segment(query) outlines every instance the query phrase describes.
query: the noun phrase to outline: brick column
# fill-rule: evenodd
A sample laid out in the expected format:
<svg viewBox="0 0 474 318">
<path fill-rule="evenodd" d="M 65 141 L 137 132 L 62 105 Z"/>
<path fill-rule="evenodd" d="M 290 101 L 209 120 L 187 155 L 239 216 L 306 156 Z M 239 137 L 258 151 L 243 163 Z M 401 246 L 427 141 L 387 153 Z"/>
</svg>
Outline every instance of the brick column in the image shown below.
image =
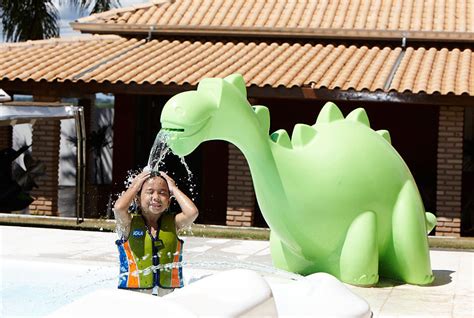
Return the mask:
<svg viewBox="0 0 474 318">
<path fill-rule="evenodd" d="M 38 178 L 37 182 L 38 188 L 35 188 L 31 193 L 35 200 L 30 206 L 30 214 L 43 215 L 58 215 L 58 190 L 59 168 L 60 125 L 60 120 L 39 120 L 33 125 L 32 134 L 32 157 L 36 160 L 40 160 L 46 165 L 46 175 Z"/>
<path fill-rule="evenodd" d="M 0 126 L 0 150 L 11 147 L 12 145 L 12 126 Z"/>
<path fill-rule="evenodd" d="M 463 157 L 463 139 L 464 117 L 464 108 L 460 107 L 441 106 L 439 113 L 438 147 L 437 168 L 437 207 L 436 211 L 438 223 L 436 229 L 436 235 L 441 236 L 460 236 L 461 218 L 462 169 Z"/>
<path fill-rule="evenodd" d="M 255 195 L 249 167 L 245 158 L 238 148 L 229 143 L 228 183 L 227 206 L 226 224 L 230 226 L 252 226 L 255 202 Z"/>
</svg>

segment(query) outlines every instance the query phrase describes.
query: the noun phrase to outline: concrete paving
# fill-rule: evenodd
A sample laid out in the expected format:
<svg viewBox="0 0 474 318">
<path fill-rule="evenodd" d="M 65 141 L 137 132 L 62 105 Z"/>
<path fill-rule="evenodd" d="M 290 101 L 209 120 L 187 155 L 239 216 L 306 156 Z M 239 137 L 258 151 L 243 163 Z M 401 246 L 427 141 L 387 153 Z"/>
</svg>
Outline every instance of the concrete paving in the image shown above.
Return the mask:
<svg viewBox="0 0 474 318">
<path fill-rule="evenodd" d="M 362 288 L 348 285 L 352 291 L 367 300 L 370 305 L 375 317 L 474 317 L 474 251 L 431 250 L 432 267 L 436 278 L 432 285 L 423 287 L 382 280 L 376 287 Z M 104 265 L 107 269 L 118 265 L 118 257 L 115 245 L 116 234 L 110 233 L 7 226 L 0 226 L 0 256 L 2 260 L 29 260 L 56 263 Z M 195 265 L 231 268 L 240 267 L 252 269 L 276 275 L 286 275 L 272 268 L 268 241 L 258 241 L 189 237 L 182 237 L 185 241 L 185 251 L 184 260 Z"/>
</svg>

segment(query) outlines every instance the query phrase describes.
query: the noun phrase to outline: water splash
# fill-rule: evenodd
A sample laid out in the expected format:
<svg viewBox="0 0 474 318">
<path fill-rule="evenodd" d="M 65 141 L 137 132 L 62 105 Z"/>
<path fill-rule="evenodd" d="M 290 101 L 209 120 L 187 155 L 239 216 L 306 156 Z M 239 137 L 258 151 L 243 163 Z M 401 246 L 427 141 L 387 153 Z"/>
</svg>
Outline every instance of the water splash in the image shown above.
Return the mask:
<svg viewBox="0 0 474 318">
<path fill-rule="evenodd" d="M 188 225 L 188 226 L 180 228 L 178 231 L 178 236 L 182 236 L 180 235 L 187 236 L 194 236 L 194 234 L 192 230 L 192 225 Z"/>
<path fill-rule="evenodd" d="M 160 130 L 155 139 L 149 155 L 148 163 L 147 168 L 152 171 L 156 172 L 160 170 L 164 170 L 164 160 L 168 154 L 172 152 L 169 146 L 169 140 L 173 137 L 173 132 L 165 130 Z M 179 157 L 181 163 L 184 167 L 187 173 L 186 182 L 188 184 L 192 199 L 195 200 L 196 192 L 196 185 L 193 181 L 194 176 L 189 166 L 186 162 L 184 157 Z"/>
<path fill-rule="evenodd" d="M 178 157 L 180 158 L 180 162 L 182 163 L 186 170 L 188 176 L 188 180 L 192 180 L 191 179 L 193 176 L 193 174 L 189 167 L 185 161 L 185 158 L 183 157 Z"/>
<path fill-rule="evenodd" d="M 183 165 L 187 173 L 186 181 L 189 187 L 189 189 L 190 195 L 192 200 L 195 201 L 197 196 L 196 188 L 196 184 L 193 179 L 195 177 L 194 176 L 191 170 L 186 162 L 184 157 L 179 157 L 180 159 L 181 164 Z"/>
<path fill-rule="evenodd" d="M 251 270 L 257 272 L 263 276 L 271 276 L 297 281 L 304 279 L 304 276 L 282 270 L 269 266 L 261 264 L 250 262 L 241 261 L 237 262 L 233 261 L 206 261 L 201 260 L 197 261 L 189 261 L 173 262 L 149 267 L 142 270 L 135 271 L 130 275 L 138 276 L 139 273 L 148 274 L 152 272 L 163 271 L 168 272 L 176 268 L 203 269 L 215 270 L 218 271 L 234 269 L 238 268 Z M 128 275 L 124 273 L 119 275 L 121 276 Z"/>
<path fill-rule="evenodd" d="M 164 168 L 165 163 L 164 159 L 172 152 L 169 146 L 169 141 L 173 136 L 173 131 L 160 130 L 156 136 L 152 147 L 149 154 L 148 163 L 143 169 L 144 170 L 148 170 L 153 172 L 166 171 L 165 166 Z M 189 166 L 186 162 L 184 157 L 179 157 L 181 163 L 186 170 L 187 176 L 184 180 L 178 180 L 183 181 L 188 185 L 191 199 L 195 202 L 197 195 L 196 184 L 193 180 L 194 176 Z M 127 171 L 127 176 L 124 182 L 125 189 L 128 189 L 136 177 L 142 170 L 138 169 L 139 170 L 131 170 Z M 114 195 L 118 198 L 124 192 Z M 170 177 L 174 177 L 174 173 L 171 173 Z M 115 203 L 115 199 L 110 204 L 112 205 Z"/>
<path fill-rule="evenodd" d="M 153 172 L 157 172 L 160 170 L 164 170 L 164 164 L 165 164 L 164 160 L 168 154 L 172 153 L 170 148 L 169 143 L 173 136 L 173 131 L 165 130 L 160 130 L 155 139 L 149 155 L 148 163 L 147 168 Z M 181 163 L 185 169 L 187 174 L 186 179 L 184 180 L 187 185 L 188 183 L 191 198 L 194 202 L 196 199 L 196 185 L 193 181 L 194 176 L 191 170 L 185 160 L 185 158 L 180 156 L 179 159 Z"/>
</svg>

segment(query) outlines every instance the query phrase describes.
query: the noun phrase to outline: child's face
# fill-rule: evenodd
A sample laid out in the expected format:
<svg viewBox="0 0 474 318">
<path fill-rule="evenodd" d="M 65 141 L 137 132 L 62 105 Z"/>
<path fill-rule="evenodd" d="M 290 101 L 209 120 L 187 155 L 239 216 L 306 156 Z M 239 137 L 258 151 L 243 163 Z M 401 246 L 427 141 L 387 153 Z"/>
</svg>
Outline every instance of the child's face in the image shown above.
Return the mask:
<svg viewBox="0 0 474 318">
<path fill-rule="evenodd" d="M 144 182 L 140 195 L 140 205 L 142 213 L 159 214 L 163 212 L 169 207 L 170 203 L 170 195 L 168 186 L 166 181 L 161 177 L 152 177 Z"/>
</svg>

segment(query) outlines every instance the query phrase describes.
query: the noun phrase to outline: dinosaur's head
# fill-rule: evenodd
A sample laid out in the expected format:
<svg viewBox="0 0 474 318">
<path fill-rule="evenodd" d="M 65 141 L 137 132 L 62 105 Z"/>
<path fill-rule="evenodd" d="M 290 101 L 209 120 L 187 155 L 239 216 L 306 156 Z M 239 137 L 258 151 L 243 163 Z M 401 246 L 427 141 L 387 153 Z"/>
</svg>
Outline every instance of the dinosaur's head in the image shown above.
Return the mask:
<svg viewBox="0 0 474 318">
<path fill-rule="evenodd" d="M 180 156 L 185 156 L 194 150 L 200 143 L 204 141 L 205 129 L 206 125 L 215 111 L 217 110 L 217 106 L 212 102 L 206 94 L 202 94 L 198 91 L 188 91 L 176 95 L 167 102 L 162 112 L 161 117 L 162 130 L 166 131 L 170 134 L 168 142 L 173 152 Z"/>
<path fill-rule="evenodd" d="M 217 115 L 221 109 L 220 105 L 226 103 L 225 99 L 232 100 L 236 100 L 236 95 L 241 94 L 242 88 L 245 95 L 245 83 L 241 75 L 235 74 L 224 79 L 216 78 L 207 78 L 202 80 L 195 91 L 191 91 L 180 93 L 172 97 L 165 105 L 161 114 L 161 122 L 162 130 L 167 131 L 170 135 L 168 143 L 172 151 L 177 155 L 184 156 L 190 153 L 201 143 L 212 138 L 213 129 L 216 130 L 216 122 L 222 121 Z"/>
</svg>

